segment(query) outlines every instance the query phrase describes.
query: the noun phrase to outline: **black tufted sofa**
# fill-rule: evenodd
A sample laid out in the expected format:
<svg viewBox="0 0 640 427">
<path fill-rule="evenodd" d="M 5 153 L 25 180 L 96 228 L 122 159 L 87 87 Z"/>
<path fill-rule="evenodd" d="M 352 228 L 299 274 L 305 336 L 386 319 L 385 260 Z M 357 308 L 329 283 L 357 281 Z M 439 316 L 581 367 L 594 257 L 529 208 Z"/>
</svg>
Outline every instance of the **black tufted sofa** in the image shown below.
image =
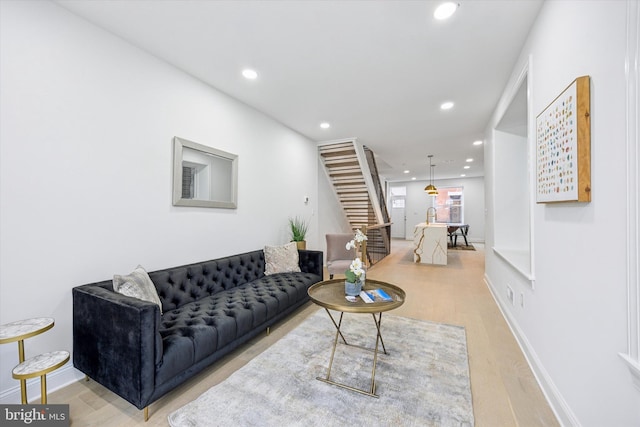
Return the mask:
<svg viewBox="0 0 640 427">
<path fill-rule="evenodd" d="M 148 273 L 162 302 L 162 316 L 158 305 L 119 294 L 114 292 L 111 280 L 80 286 L 73 288 L 73 363 L 77 369 L 145 412 L 148 418 L 148 405 L 211 364 L 289 314 L 308 300 L 307 288 L 323 278 L 323 253 L 319 251 L 299 250 L 300 273 L 281 273 L 265 276 L 264 251 L 258 251 Z"/>
</svg>

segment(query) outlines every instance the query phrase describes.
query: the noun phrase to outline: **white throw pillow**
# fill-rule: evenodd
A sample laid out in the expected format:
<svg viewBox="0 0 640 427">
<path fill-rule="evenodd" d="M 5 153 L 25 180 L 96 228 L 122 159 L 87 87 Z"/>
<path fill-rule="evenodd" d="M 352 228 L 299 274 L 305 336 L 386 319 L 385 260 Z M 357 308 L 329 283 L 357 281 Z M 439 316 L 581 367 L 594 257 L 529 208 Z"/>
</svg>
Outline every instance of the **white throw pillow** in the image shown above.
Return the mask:
<svg viewBox="0 0 640 427">
<path fill-rule="evenodd" d="M 295 242 L 291 242 L 282 246 L 265 246 L 264 250 L 265 260 L 265 275 L 269 275 L 278 273 L 293 272 L 300 272 L 301 270 L 299 266 L 299 256 L 296 243 Z"/>
<path fill-rule="evenodd" d="M 115 291 L 121 294 L 157 304 L 159 307 L 162 315 L 162 305 L 155 287 L 148 274 L 141 265 L 139 265 L 133 272 L 128 275 L 113 275 L 113 286 Z"/>
</svg>

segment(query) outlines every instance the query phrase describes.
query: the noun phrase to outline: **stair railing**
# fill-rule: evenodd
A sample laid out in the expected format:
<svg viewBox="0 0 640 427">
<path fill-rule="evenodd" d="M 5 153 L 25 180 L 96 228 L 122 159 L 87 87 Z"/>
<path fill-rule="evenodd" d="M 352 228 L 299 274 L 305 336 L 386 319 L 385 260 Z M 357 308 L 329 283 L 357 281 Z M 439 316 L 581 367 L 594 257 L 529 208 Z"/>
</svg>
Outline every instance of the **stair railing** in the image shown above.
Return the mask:
<svg viewBox="0 0 640 427">
<path fill-rule="evenodd" d="M 370 267 L 374 265 L 391 253 L 391 246 L 389 237 L 391 229 L 391 222 L 386 223 L 371 225 L 364 225 L 360 227 L 361 231 L 366 235 L 368 240 L 362 242 L 361 250 L 363 255 L 362 258 L 366 267 Z"/>
</svg>

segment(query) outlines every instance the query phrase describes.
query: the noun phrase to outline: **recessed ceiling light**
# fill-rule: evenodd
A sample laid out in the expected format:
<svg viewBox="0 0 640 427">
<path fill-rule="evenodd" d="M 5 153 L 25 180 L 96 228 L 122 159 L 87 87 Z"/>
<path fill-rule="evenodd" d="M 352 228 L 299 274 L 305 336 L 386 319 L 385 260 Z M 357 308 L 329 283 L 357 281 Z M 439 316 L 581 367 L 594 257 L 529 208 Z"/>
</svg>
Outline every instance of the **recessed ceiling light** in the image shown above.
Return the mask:
<svg viewBox="0 0 640 427">
<path fill-rule="evenodd" d="M 460 174 L 460 177 L 466 177 L 466 174 Z"/>
<path fill-rule="evenodd" d="M 435 10 L 433 15 L 435 19 L 442 20 L 446 19 L 452 16 L 458 8 L 458 4 L 453 2 L 446 2 L 439 5 Z"/>
<path fill-rule="evenodd" d="M 481 140 L 477 140 L 473 142 L 473 145 L 482 145 L 483 143 L 483 141 Z"/>
<path fill-rule="evenodd" d="M 322 129 L 326 129 L 330 128 L 331 125 L 327 122 L 322 122 L 320 125 L 320 126 Z"/>
<path fill-rule="evenodd" d="M 416 177 L 412 177 L 411 180 L 416 180 Z"/>
<path fill-rule="evenodd" d="M 258 75 L 256 71 L 252 69 L 245 69 L 242 71 L 242 75 L 247 79 L 252 80 L 256 79 Z"/>
<path fill-rule="evenodd" d="M 404 170 L 405 175 L 406 174 L 410 173 L 410 171 L 408 170 Z"/>
<path fill-rule="evenodd" d="M 468 158 L 467 157 L 466 162 L 473 162 L 474 159 L 472 158 Z"/>
<path fill-rule="evenodd" d="M 453 102 L 447 101 L 449 102 L 445 102 L 439 107 L 443 110 L 448 110 L 452 108 L 453 108 L 454 104 Z"/>
<path fill-rule="evenodd" d="M 470 166 L 465 166 L 462 168 L 466 169 L 470 169 Z"/>
</svg>

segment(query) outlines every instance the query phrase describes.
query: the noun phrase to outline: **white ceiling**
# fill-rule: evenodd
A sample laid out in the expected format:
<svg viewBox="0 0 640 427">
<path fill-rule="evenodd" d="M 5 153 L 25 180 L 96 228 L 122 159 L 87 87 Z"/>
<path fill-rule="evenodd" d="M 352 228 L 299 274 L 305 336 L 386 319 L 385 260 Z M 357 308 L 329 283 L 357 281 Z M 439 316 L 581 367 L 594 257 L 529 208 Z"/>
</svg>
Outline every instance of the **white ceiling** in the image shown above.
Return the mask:
<svg viewBox="0 0 640 427">
<path fill-rule="evenodd" d="M 429 175 L 428 154 L 433 154 L 435 179 L 459 177 L 462 172 L 469 177 L 484 175 L 482 146 L 473 146 L 472 142 L 481 138 L 543 0 L 460 0 L 456 14 L 446 22 L 433 19 L 433 10 L 441 1 L 303 1 L 119 0 L 58 0 L 60 5 L 272 117 L 283 124 L 316 141 L 355 137 L 376 153 L 380 172 L 387 180 L 427 179 Z M 260 73 L 258 79 L 250 81 L 241 77 L 241 70 L 248 67 Z M 444 112 L 438 106 L 445 101 L 455 101 L 454 109 Z M 324 131 L 318 126 L 324 120 L 332 127 Z"/>
</svg>

